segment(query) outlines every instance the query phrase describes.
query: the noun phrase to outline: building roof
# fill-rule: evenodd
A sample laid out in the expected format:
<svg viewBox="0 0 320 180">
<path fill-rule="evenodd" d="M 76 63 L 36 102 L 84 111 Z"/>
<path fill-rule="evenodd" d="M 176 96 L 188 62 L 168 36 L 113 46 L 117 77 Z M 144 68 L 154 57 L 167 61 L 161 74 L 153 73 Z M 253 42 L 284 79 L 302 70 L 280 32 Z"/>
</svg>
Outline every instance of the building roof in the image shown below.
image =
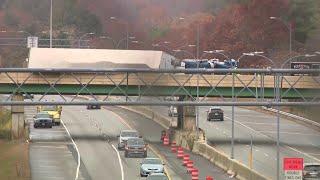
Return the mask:
<svg viewBox="0 0 320 180">
<path fill-rule="evenodd" d="M 125 50 L 103 49 L 81 49 L 59 48 L 31 48 L 29 55 L 29 68 L 79 68 L 149 68 L 158 69 L 161 63 L 162 57 L 165 52 L 160 51 L 144 50 Z"/>
</svg>

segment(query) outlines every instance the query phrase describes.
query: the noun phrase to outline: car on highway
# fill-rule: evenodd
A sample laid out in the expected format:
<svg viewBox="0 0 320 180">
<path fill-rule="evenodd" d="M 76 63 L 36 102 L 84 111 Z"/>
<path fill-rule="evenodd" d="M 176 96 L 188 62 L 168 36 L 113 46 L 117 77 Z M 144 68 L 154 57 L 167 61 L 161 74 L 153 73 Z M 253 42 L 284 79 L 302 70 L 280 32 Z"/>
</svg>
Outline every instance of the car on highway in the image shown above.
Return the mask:
<svg viewBox="0 0 320 180">
<path fill-rule="evenodd" d="M 168 180 L 168 176 L 167 178 L 166 174 L 162 173 L 151 173 L 147 178 L 147 180 Z"/>
<path fill-rule="evenodd" d="M 131 138 L 136 138 L 140 137 L 139 133 L 135 130 L 123 130 L 120 133 L 119 137 L 118 135 L 118 149 L 120 150 L 124 148 L 125 146 L 126 141 Z"/>
<path fill-rule="evenodd" d="M 150 175 L 148 174 L 160 173 L 164 173 L 164 165 L 160 159 L 158 158 L 146 158 L 141 162 L 140 171 L 140 176 L 143 177 Z"/>
<path fill-rule="evenodd" d="M 34 117 L 34 128 L 42 127 L 46 128 L 44 127 L 52 128 L 53 124 L 53 120 L 50 115 L 49 113 L 45 112 L 39 112 L 41 113 L 37 113 Z"/>
<path fill-rule="evenodd" d="M 207 112 L 207 121 L 216 121 L 216 120 L 220 121 L 224 121 L 224 111 L 219 107 L 214 107 L 210 108 Z"/>
<path fill-rule="evenodd" d="M 34 99 L 34 95 L 32 94 L 23 94 L 23 98 L 26 99 Z"/>
<path fill-rule="evenodd" d="M 177 117 L 178 115 L 177 107 L 175 106 L 170 106 L 168 111 L 168 115 L 171 117 Z"/>
<path fill-rule="evenodd" d="M 306 180 L 320 180 L 320 163 L 306 163 L 304 164 L 303 175 L 303 179 Z"/>
<path fill-rule="evenodd" d="M 127 140 L 125 144 L 125 157 L 140 156 L 141 156 L 145 158 L 147 157 L 147 145 L 142 138 L 131 138 Z"/>
<path fill-rule="evenodd" d="M 87 108 L 88 110 L 93 109 L 101 109 L 101 106 L 100 105 L 90 104 L 86 106 L 88 107 Z"/>
</svg>

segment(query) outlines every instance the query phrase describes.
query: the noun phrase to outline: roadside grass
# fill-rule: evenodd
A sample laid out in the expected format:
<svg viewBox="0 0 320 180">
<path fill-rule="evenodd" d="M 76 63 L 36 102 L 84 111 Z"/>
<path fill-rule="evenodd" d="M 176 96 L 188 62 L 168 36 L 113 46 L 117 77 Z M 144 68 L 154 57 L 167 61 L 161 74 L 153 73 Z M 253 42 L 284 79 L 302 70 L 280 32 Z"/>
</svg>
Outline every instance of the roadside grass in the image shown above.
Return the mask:
<svg viewBox="0 0 320 180">
<path fill-rule="evenodd" d="M 0 179 L 5 180 L 30 180 L 31 178 L 29 164 L 29 148 L 27 143 L 16 141 L 17 142 L 11 141 L 0 140 Z"/>
<path fill-rule="evenodd" d="M 11 141 L 11 116 L 10 111 L 4 108 L 0 108 L 0 180 L 30 180 L 31 178 L 29 164 L 29 149 L 28 144 L 21 140 L 15 141 Z"/>
<path fill-rule="evenodd" d="M 10 139 L 11 137 L 11 116 L 10 111 L 4 108 L 0 108 L 0 139 Z"/>
</svg>

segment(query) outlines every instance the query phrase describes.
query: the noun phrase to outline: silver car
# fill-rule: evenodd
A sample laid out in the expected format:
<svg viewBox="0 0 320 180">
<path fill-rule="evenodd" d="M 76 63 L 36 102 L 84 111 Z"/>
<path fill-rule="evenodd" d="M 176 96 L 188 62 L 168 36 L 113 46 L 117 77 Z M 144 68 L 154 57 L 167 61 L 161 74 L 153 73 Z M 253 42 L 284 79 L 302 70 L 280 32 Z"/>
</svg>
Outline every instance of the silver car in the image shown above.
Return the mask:
<svg viewBox="0 0 320 180">
<path fill-rule="evenodd" d="M 118 145 L 118 149 L 124 149 L 125 145 L 125 143 L 128 139 L 133 138 L 137 138 L 139 137 L 139 133 L 137 131 L 133 130 L 123 130 L 119 133 L 121 134 L 117 137 L 119 138 L 118 142 L 119 140 Z"/>
<path fill-rule="evenodd" d="M 163 173 L 154 173 L 150 174 L 147 178 L 147 180 L 168 180 L 168 177 Z"/>
<path fill-rule="evenodd" d="M 304 166 L 303 175 L 303 179 L 306 180 L 319 180 L 320 178 L 320 164 L 318 163 L 305 163 Z"/>
<path fill-rule="evenodd" d="M 140 168 L 140 173 L 141 177 L 143 177 L 147 176 L 152 173 L 164 173 L 164 165 L 160 159 L 158 158 L 144 158 L 142 162 Z"/>
</svg>

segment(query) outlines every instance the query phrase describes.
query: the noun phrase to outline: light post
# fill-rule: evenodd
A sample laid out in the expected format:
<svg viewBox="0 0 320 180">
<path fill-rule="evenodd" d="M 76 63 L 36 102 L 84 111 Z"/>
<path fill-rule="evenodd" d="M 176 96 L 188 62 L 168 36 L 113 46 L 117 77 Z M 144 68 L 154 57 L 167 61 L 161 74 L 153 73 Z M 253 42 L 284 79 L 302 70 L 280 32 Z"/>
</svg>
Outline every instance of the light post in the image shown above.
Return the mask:
<svg viewBox="0 0 320 180">
<path fill-rule="evenodd" d="M 52 23 L 53 9 L 53 4 L 52 0 L 50 2 L 50 48 L 52 48 Z"/>
<path fill-rule="evenodd" d="M 270 17 L 268 17 L 272 20 L 277 20 L 283 23 L 285 26 L 289 31 L 289 52 L 291 56 L 292 53 L 292 27 L 291 23 L 289 23 L 285 21 L 281 18 L 277 17 L 272 17 L 274 16 Z"/>
<path fill-rule="evenodd" d="M 161 42 L 153 44 L 152 45 L 153 49 L 157 48 L 158 46 L 158 48 L 161 47 L 165 48 L 168 52 L 170 52 L 170 48 L 166 46 L 166 44 L 170 44 L 170 42 L 168 41 L 163 41 L 165 42 Z"/>
<path fill-rule="evenodd" d="M 116 47 L 116 43 L 111 37 L 107 36 L 103 36 L 105 35 L 101 36 L 100 35 L 99 39 L 107 39 L 112 41 L 113 48 L 115 49 Z"/>
<path fill-rule="evenodd" d="M 129 49 L 129 40 L 133 40 L 136 38 L 133 36 L 129 36 L 131 37 L 122 38 L 124 39 L 119 40 L 116 46 L 117 50 L 119 48 L 120 44 L 124 41 L 126 41 L 126 44 L 127 48 L 125 49 Z"/>
<path fill-rule="evenodd" d="M 126 38 L 125 36 L 126 44 L 126 49 L 129 49 L 129 38 L 130 40 L 129 33 L 129 24 L 130 23 L 126 22 L 124 23 L 126 27 L 125 26 L 126 32 Z M 110 17 L 109 19 L 114 21 L 119 19 L 115 17 Z"/>
<path fill-rule="evenodd" d="M 281 65 L 281 69 L 283 69 L 286 64 L 290 62 L 294 59 L 296 58 L 303 57 L 307 58 L 310 57 L 314 57 L 318 55 L 320 55 L 320 52 L 315 52 L 315 54 L 309 54 L 299 55 L 292 57 L 288 59 Z"/>
<path fill-rule="evenodd" d="M 78 43 L 78 48 L 81 48 L 81 42 L 82 38 L 86 37 L 88 35 L 93 35 L 96 33 L 91 32 L 90 33 L 86 33 L 79 38 Z"/>
</svg>

